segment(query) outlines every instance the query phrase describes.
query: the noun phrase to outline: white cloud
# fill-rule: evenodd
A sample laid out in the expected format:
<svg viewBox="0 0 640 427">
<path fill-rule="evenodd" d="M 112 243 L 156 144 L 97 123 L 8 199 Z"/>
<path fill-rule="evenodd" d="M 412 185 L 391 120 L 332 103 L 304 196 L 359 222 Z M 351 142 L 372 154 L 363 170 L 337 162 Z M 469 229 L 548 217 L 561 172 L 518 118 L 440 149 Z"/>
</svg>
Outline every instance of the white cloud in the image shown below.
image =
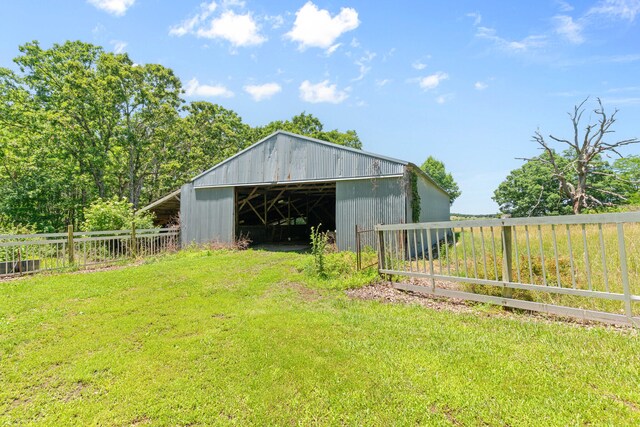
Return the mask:
<svg viewBox="0 0 640 427">
<path fill-rule="evenodd" d="M 481 23 L 482 19 L 482 15 L 476 12 L 471 12 L 473 13 L 467 13 L 467 15 L 466 16 L 474 19 L 473 25 L 476 26 L 477 26 Z"/>
<path fill-rule="evenodd" d="M 421 88 L 425 90 L 430 90 L 435 88 L 439 86 L 441 82 L 449 78 L 448 74 L 441 72 L 436 73 L 425 77 L 420 78 L 418 81 Z"/>
<path fill-rule="evenodd" d="M 438 104 L 443 104 L 453 99 L 454 95 L 452 94 L 445 94 L 439 96 L 435 99 Z"/>
<path fill-rule="evenodd" d="M 588 14 L 594 14 L 605 15 L 613 18 L 622 19 L 630 21 L 634 21 L 636 17 L 640 12 L 640 0 L 604 0 L 589 10 Z"/>
<path fill-rule="evenodd" d="M 560 10 L 560 11 L 565 12 L 569 12 L 574 10 L 574 7 L 570 4 L 569 3 L 562 0 L 556 0 L 556 4 L 557 3 Z"/>
<path fill-rule="evenodd" d="M 386 85 L 392 81 L 389 79 L 377 79 L 375 82 L 376 86 L 381 87 L 385 86 Z"/>
<path fill-rule="evenodd" d="M 419 61 L 417 61 L 412 64 L 412 67 L 417 70 L 422 70 L 426 68 L 427 66 L 427 65 Z"/>
<path fill-rule="evenodd" d="M 93 5 L 93 6 L 106 12 L 117 16 L 121 16 L 125 14 L 128 8 L 130 8 L 135 2 L 135 0 L 88 0 L 89 3 Z"/>
<path fill-rule="evenodd" d="M 117 54 L 121 54 L 125 51 L 128 44 L 127 42 L 119 40 L 113 40 L 110 42 L 113 46 L 113 52 Z"/>
<path fill-rule="evenodd" d="M 213 19 L 207 29 L 201 28 L 196 33 L 198 37 L 209 38 L 221 38 L 227 40 L 235 47 L 257 45 L 261 44 L 267 39 L 259 33 L 259 29 L 257 24 L 250 13 L 244 14 L 237 14 L 230 10 L 224 12 L 217 18 Z"/>
<path fill-rule="evenodd" d="M 244 86 L 244 90 L 252 96 L 255 101 L 259 101 L 270 98 L 277 93 L 281 92 L 282 88 L 279 84 L 275 83 L 267 83 L 260 85 L 248 85 Z"/>
<path fill-rule="evenodd" d="M 291 40 L 299 43 L 299 49 L 303 50 L 309 47 L 315 47 L 327 49 L 334 45 L 336 40 L 344 33 L 353 30 L 359 26 L 358 14 L 356 10 L 352 8 L 342 8 L 338 14 L 332 17 L 328 10 L 318 8 L 313 2 L 309 1 L 296 12 L 296 19 L 292 28 L 285 36 Z"/>
<path fill-rule="evenodd" d="M 536 48 L 545 46 L 547 42 L 547 37 L 544 35 L 531 35 L 519 41 L 511 41 L 498 36 L 496 30 L 492 28 L 484 27 L 477 27 L 476 37 L 492 41 L 497 47 L 510 52 L 524 52 Z"/>
<path fill-rule="evenodd" d="M 184 20 L 179 24 L 175 26 L 170 27 L 169 34 L 175 36 L 179 37 L 193 32 L 195 28 L 206 20 L 217 8 L 217 4 L 213 1 L 209 3 L 202 3 L 200 6 L 200 11 L 196 14 L 191 17 Z"/>
<path fill-rule="evenodd" d="M 367 73 L 371 70 L 371 66 L 369 65 L 376 56 L 376 54 L 372 52 L 366 51 L 364 56 L 359 59 L 360 60 L 355 61 L 355 65 L 359 66 L 359 76 L 351 80 L 356 81 L 362 80 Z"/>
<path fill-rule="evenodd" d="M 304 101 L 312 103 L 324 103 L 322 102 L 338 104 L 342 102 L 348 98 L 348 94 L 347 91 L 342 91 L 338 90 L 336 84 L 330 84 L 329 80 L 325 80 L 316 84 L 312 84 L 310 81 L 306 80 L 302 82 L 299 88 L 300 94 L 300 98 Z"/>
<path fill-rule="evenodd" d="M 274 15 L 272 16 L 265 16 L 264 19 L 266 22 L 270 24 L 272 29 L 277 29 L 281 27 L 284 23 L 284 18 L 280 15 Z"/>
<path fill-rule="evenodd" d="M 343 43 L 338 43 L 329 47 L 326 51 L 327 56 L 329 56 L 335 52 L 342 44 Z"/>
<path fill-rule="evenodd" d="M 553 18 L 553 22 L 555 23 L 555 32 L 565 38 L 570 42 L 574 44 L 580 44 L 584 42 L 584 38 L 582 34 L 583 28 L 582 24 L 578 22 L 574 21 L 572 17 L 565 15 L 558 15 Z"/>
<path fill-rule="evenodd" d="M 185 92 L 186 96 L 190 97 L 194 96 L 203 97 L 223 97 L 228 98 L 234 96 L 234 93 L 222 85 L 201 85 L 197 79 L 193 78 L 186 84 L 185 88 Z"/>
<path fill-rule="evenodd" d="M 479 91 L 485 90 L 488 86 L 486 83 L 479 81 L 474 84 L 474 88 Z"/>
<path fill-rule="evenodd" d="M 244 8 L 245 6 L 245 1 L 239 0 L 222 0 L 221 5 L 224 9 L 228 9 L 234 7 Z"/>
</svg>

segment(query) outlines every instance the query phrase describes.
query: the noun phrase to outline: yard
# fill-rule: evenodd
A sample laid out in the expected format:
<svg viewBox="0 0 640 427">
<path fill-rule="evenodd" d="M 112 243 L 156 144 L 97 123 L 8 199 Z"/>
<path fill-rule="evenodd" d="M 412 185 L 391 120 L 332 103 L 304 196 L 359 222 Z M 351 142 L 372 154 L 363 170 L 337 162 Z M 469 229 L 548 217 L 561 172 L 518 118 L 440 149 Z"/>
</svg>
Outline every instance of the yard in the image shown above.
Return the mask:
<svg viewBox="0 0 640 427">
<path fill-rule="evenodd" d="M 640 425 L 640 339 L 636 330 L 618 330 L 602 326 L 588 327 L 537 318 L 526 314 L 495 315 L 496 308 L 479 305 L 462 313 L 451 310 L 435 310 L 416 305 L 390 304 L 348 298 L 343 289 L 365 284 L 374 273 L 343 274 L 321 281 L 303 271 L 310 261 L 310 255 L 245 251 L 186 251 L 140 265 L 111 271 L 38 276 L 0 283 L 0 424 L 85 425 L 338 424 L 399 425 Z M 349 256 L 340 254 L 329 261 Z"/>
</svg>

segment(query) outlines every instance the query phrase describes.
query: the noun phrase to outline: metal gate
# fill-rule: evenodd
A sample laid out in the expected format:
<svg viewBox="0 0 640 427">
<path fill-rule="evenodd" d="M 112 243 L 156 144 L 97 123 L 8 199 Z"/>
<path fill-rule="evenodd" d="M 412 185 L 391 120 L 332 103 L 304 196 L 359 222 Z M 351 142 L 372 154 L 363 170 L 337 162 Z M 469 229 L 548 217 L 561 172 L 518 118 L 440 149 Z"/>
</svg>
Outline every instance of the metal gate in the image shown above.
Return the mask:
<svg viewBox="0 0 640 427">
<path fill-rule="evenodd" d="M 376 226 L 379 270 L 380 274 L 424 279 L 418 283 L 393 283 L 396 288 L 446 297 L 451 297 L 616 324 L 640 325 L 640 318 L 634 314 L 635 305 L 640 299 L 640 212 L 627 213 L 485 220 L 454 221 Z"/>
</svg>

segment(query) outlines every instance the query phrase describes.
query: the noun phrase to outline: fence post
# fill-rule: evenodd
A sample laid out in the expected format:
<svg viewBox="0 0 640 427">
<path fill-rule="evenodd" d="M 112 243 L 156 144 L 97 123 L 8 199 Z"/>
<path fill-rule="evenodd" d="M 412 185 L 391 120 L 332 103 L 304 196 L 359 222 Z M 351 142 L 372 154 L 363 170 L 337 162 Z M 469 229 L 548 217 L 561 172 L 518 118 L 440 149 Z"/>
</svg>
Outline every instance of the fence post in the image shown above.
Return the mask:
<svg viewBox="0 0 640 427">
<path fill-rule="evenodd" d="M 67 234 L 67 242 L 68 258 L 69 266 L 72 266 L 74 263 L 74 242 L 73 229 L 73 225 L 69 225 L 68 227 Z"/>
<path fill-rule="evenodd" d="M 633 311 L 630 286 L 629 283 L 627 259 L 625 240 L 623 224 L 618 222 L 617 228 L 619 251 L 621 273 L 624 297 L 624 301 L 625 313 L 632 325 L 635 325 L 633 321 Z"/>
<path fill-rule="evenodd" d="M 133 258 L 137 258 L 137 244 L 136 229 L 136 225 L 134 220 L 132 223 L 131 231 L 131 235 L 130 240 L 131 238 L 130 246 L 131 254 Z"/>
<path fill-rule="evenodd" d="M 355 228 L 355 233 L 356 253 L 356 257 L 357 271 L 361 271 L 361 252 L 360 237 L 358 225 L 356 223 Z"/>
<path fill-rule="evenodd" d="M 379 263 L 379 270 L 385 270 L 386 268 L 386 255 L 385 250 L 384 235 L 382 230 L 378 230 L 378 241 Z"/>
<path fill-rule="evenodd" d="M 503 282 L 512 282 L 513 276 L 512 263 L 513 265 L 512 254 L 512 226 L 503 226 L 502 229 L 503 256 L 502 269 L 502 276 Z M 512 298 L 512 293 L 513 289 L 505 286 L 503 289 L 502 296 L 506 298 Z"/>
</svg>

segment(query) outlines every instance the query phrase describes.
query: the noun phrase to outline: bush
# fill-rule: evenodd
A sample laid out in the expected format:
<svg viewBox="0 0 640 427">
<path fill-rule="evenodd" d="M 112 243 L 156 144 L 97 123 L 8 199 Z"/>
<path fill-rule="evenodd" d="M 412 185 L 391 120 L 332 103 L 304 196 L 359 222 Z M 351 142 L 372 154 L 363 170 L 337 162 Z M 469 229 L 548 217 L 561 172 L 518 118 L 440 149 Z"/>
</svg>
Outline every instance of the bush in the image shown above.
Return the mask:
<svg viewBox="0 0 640 427">
<path fill-rule="evenodd" d="M 91 204 L 85 211 L 85 220 L 82 226 L 83 231 L 94 231 L 115 230 L 130 229 L 135 222 L 135 228 L 142 229 L 153 228 L 153 214 L 148 212 L 134 212 L 133 205 L 124 199 L 119 200 L 115 198 L 109 199 L 99 200 Z"/>
<path fill-rule="evenodd" d="M 0 214 L 0 234 L 8 234 L 12 235 L 23 234 L 33 234 L 37 232 L 35 227 L 33 226 L 17 224 L 10 221 L 8 217 Z"/>
</svg>

